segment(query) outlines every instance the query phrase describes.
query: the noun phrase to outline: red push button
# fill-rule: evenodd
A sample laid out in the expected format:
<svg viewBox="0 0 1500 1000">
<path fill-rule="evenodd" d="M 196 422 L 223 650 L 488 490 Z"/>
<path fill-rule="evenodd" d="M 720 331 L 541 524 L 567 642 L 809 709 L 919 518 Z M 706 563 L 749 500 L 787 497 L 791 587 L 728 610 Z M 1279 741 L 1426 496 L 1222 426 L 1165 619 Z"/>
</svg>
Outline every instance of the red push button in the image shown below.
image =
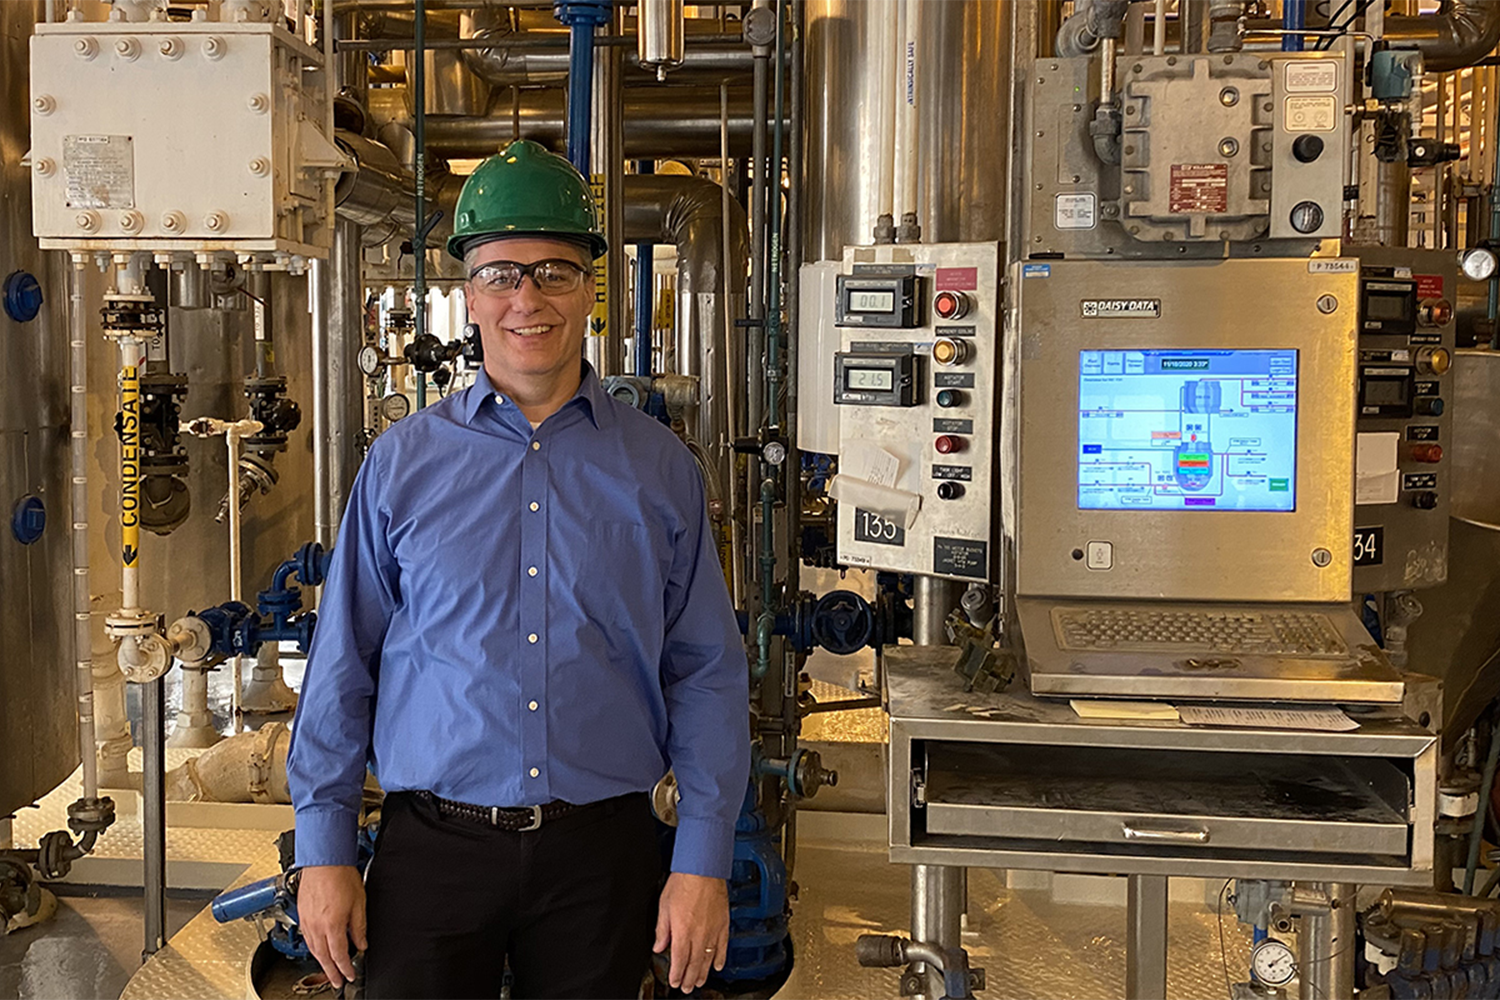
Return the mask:
<svg viewBox="0 0 1500 1000">
<path fill-rule="evenodd" d="M 1433 443 L 1415 444 L 1411 449 L 1411 456 L 1415 461 L 1423 463 L 1436 463 L 1442 460 L 1443 452 L 1441 445 Z"/>
<path fill-rule="evenodd" d="M 934 310 L 939 317 L 945 320 L 957 320 L 962 318 L 968 313 L 970 306 L 970 297 L 961 291 L 945 290 L 937 293 L 934 300 Z"/>
<path fill-rule="evenodd" d="M 936 438 L 934 445 L 936 451 L 941 454 L 950 454 L 964 450 L 964 439 L 954 435 L 941 435 Z"/>
</svg>

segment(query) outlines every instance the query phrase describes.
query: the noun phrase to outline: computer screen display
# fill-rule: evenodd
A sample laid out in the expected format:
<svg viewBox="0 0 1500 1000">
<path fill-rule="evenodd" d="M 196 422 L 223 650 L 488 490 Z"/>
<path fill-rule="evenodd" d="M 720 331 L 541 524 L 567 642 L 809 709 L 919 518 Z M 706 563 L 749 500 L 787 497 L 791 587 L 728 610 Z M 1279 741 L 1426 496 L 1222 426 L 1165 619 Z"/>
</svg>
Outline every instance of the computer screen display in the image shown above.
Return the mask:
<svg viewBox="0 0 1500 1000">
<path fill-rule="evenodd" d="M 1078 466 L 1078 505 L 1079 509 L 1295 511 L 1296 505 L 1298 351 L 1294 350 L 1084 350 L 1079 355 Z"/>
</svg>

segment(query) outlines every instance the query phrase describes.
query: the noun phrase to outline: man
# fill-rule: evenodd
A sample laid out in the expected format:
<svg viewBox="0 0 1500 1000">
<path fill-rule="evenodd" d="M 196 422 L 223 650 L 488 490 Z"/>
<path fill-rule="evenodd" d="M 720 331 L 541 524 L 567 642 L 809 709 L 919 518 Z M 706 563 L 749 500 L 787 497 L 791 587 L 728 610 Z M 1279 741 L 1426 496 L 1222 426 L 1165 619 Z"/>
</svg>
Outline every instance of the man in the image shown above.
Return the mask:
<svg viewBox="0 0 1500 1000">
<path fill-rule="evenodd" d="M 690 454 L 662 424 L 606 395 L 580 352 L 594 298 L 592 261 L 605 252 L 588 187 L 573 166 L 533 142 L 517 141 L 476 169 L 461 193 L 449 251 L 467 264 L 466 300 L 486 357 L 473 386 L 394 426 L 375 441 L 352 490 L 323 597 L 287 767 L 296 813 L 300 924 L 309 946 L 335 985 L 353 976 L 349 944 L 365 950 L 368 997 L 498 997 L 507 960 L 517 996 L 634 997 L 653 950 L 671 949 L 670 983 L 693 990 L 725 959 L 734 822 L 748 782 L 747 665 L 704 507 L 703 487 Z M 646 792 L 672 767 L 682 794 L 670 875 L 658 897 L 660 850 Z M 387 792 L 375 854 L 363 886 L 354 866 L 357 816 L 367 761 Z"/>
</svg>

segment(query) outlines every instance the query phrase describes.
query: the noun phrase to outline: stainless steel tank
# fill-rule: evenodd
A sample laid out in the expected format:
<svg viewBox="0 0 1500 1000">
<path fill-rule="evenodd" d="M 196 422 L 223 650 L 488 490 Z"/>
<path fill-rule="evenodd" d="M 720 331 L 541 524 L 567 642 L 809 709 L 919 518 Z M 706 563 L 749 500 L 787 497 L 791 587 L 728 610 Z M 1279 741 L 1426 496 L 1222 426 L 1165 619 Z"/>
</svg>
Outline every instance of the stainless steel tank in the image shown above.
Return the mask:
<svg viewBox="0 0 1500 1000">
<path fill-rule="evenodd" d="M 21 271 L 36 277 L 44 300 L 35 318 L 21 323 L 0 309 L 0 342 L 4 342 L 5 380 L 0 390 L 0 707 L 0 816 L 5 816 L 51 790 L 78 765 L 78 745 L 72 640 L 68 460 L 69 431 L 67 297 L 63 264 L 58 255 L 41 253 L 32 235 L 30 177 L 20 162 L 29 147 L 29 40 L 33 26 L 43 15 L 43 2 L 0 2 L 0 282 Z M 17 504 L 32 496 L 45 508 L 46 524 L 34 544 L 21 544 L 10 525 Z"/>
<path fill-rule="evenodd" d="M 924 242 L 1003 240 L 1004 205 L 1007 187 L 1011 2 L 1007 0 L 921 0 L 917 44 L 918 81 L 916 91 L 919 168 L 918 216 Z M 887 154 L 887 120 L 896 93 L 882 84 L 881 50 L 892 44 L 899 0 L 809 0 L 806 9 L 806 182 L 803 187 L 805 260 L 840 259 L 844 245 L 868 243 L 879 212 L 880 165 Z"/>
<path fill-rule="evenodd" d="M 1425 613 L 1409 628 L 1410 668 L 1444 679 L 1444 746 L 1448 749 L 1490 701 L 1500 694 L 1500 351 L 1459 350 L 1454 358 L 1454 440 L 1451 447 L 1454 480 L 1448 579 L 1442 586 L 1417 593 Z"/>
</svg>

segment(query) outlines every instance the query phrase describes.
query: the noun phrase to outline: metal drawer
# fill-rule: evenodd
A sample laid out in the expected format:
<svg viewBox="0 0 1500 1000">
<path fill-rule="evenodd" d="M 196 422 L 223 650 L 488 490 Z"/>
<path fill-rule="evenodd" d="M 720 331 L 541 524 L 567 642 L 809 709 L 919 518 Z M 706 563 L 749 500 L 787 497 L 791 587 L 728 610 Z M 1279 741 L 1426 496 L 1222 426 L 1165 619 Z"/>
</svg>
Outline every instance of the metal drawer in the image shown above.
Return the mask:
<svg viewBox="0 0 1500 1000">
<path fill-rule="evenodd" d="M 1409 850 L 1408 800 L 1411 779 L 1389 760 L 1272 753 L 1216 752 L 1189 753 L 1139 749 L 978 743 L 928 743 L 921 791 L 926 833 L 1156 849 L 1200 848 L 1299 853 L 1403 855 Z"/>
</svg>

